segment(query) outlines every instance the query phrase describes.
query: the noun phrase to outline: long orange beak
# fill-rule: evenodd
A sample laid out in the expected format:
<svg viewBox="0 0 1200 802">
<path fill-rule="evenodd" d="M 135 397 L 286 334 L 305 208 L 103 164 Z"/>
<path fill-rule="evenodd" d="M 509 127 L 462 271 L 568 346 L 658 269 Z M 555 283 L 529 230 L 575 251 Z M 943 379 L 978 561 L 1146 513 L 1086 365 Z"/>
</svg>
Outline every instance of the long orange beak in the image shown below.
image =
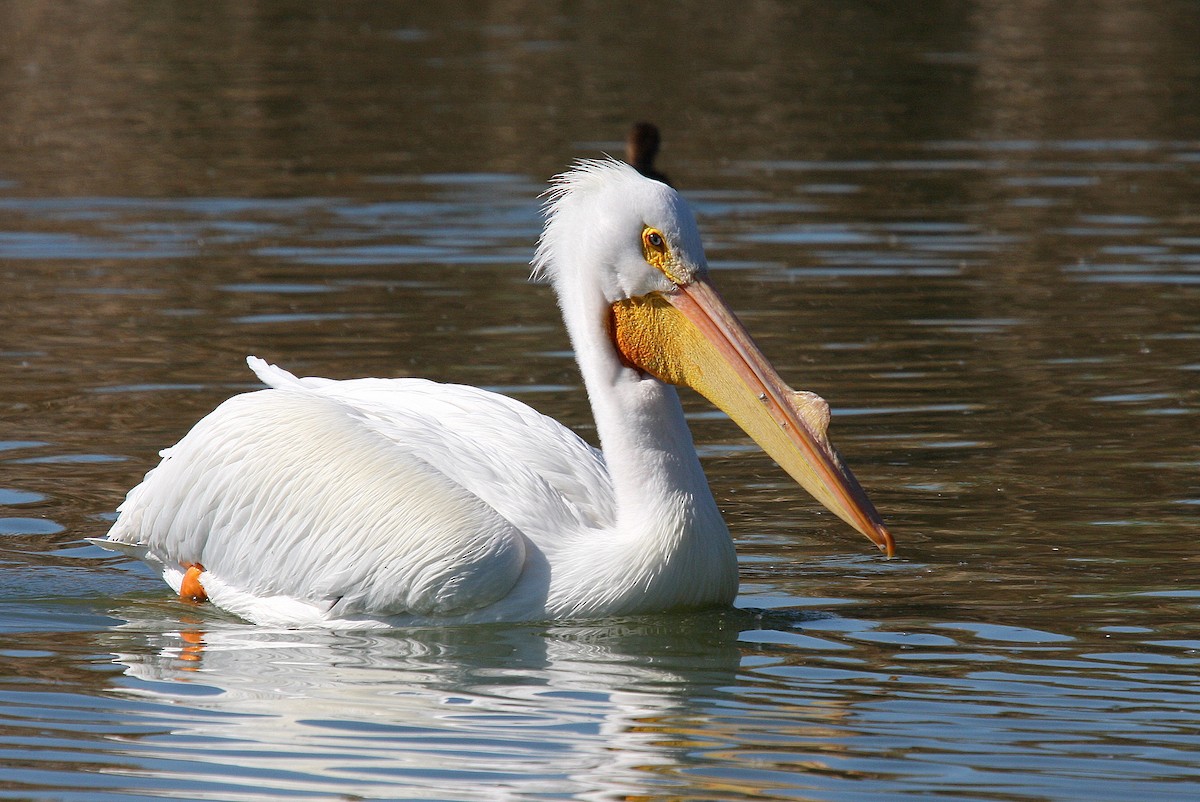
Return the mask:
<svg viewBox="0 0 1200 802">
<path fill-rule="evenodd" d="M 667 383 L 691 387 L 727 414 L 806 490 L 823 505 L 876 544 L 890 558 L 895 543 L 869 498 L 828 439 L 829 406 L 816 394 L 794 391 L 784 383 L 707 279 L 698 278 L 667 293 L 655 293 L 618 302 L 612 305 L 613 337 L 627 362 Z"/>
</svg>

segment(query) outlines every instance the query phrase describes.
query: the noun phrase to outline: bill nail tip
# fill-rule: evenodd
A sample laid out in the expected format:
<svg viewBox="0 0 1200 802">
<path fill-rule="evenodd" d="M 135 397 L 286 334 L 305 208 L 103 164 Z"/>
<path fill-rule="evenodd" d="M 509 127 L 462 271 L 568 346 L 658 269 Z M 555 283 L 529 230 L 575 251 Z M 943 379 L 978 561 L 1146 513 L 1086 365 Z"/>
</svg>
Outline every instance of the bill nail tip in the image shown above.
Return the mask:
<svg viewBox="0 0 1200 802">
<path fill-rule="evenodd" d="M 883 524 L 877 524 L 874 529 L 879 536 L 878 547 L 885 555 L 889 559 L 894 556 L 895 548 L 894 540 L 891 534 Z"/>
</svg>

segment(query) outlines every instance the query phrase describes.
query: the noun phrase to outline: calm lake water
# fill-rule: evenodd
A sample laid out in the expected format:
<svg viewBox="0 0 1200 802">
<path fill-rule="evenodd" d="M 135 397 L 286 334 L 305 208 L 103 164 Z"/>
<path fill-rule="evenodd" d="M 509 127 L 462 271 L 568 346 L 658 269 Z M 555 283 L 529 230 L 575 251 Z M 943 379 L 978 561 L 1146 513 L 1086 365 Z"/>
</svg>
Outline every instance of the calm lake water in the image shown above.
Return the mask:
<svg viewBox="0 0 1200 802">
<path fill-rule="evenodd" d="M 643 4 L 492 5 L 256 2 L 64 4 L 31 0 L 0 6 L 0 689 L 0 799 L 45 800 L 201 799 L 1144 800 L 1200 798 L 1200 7 L 1193 2 L 758 3 L 649 9 Z M 594 439 L 589 411 L 549 289 L 526 283 L 544 181 L 577 157 L 620 152 L 626 127 L 646 117 L 664 129 L 663 168 L 697 208 L 718 285 L 787 380 L 832 402 L 835 440 L 897 535 L 897 558 L 889 561 L 810 500 L 720 414 L 688 395 L 694 434 L 743 561 L 737 610 L 560 626 L 472 627 L 361 634 L 267 630 L 179 602 L 147 570 L 87 545 L 164 448 L 225 397 L 257 386 L 242 359 L 254 353 L 302 374 L 336 377 L 419 375 L 506 391 Z"/>
</svg>

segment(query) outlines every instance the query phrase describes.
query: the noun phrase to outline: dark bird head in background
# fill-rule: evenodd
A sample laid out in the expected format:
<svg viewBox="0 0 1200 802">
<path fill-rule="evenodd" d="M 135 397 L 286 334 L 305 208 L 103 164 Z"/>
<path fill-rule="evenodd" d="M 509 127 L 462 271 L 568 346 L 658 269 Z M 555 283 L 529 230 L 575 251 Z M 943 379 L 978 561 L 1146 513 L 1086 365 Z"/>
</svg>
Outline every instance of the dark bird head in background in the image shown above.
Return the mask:
<svg viewBox="0 0 1200 802">
<path fill-rule="evenodd" d="M 626 146 L 626 161 L 645 176 L 669 185 L 671 185 L 666 175 L 655 169 L 654 162 L 660 146 L 661 140 L 659 130 L 653 123 L 645 122 L 637 122 L 631 128 L 627 137 Z"/>
</svg>

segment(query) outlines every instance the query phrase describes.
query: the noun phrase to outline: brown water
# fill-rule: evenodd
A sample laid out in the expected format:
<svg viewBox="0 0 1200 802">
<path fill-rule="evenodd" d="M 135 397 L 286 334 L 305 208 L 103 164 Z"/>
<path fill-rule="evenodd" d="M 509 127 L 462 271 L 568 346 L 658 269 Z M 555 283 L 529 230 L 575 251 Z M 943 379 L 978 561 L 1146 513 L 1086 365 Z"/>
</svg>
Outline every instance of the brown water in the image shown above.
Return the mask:
<svg viewBox="0 0 1200 802">
<path fill-rule="evenodd" d="M 454 4 L 308 4 L 14 3 L 0 6 L 0 625 L 0 799 L 380 799 L 1170 799 L 1200 796 L 1200 564 L 1196 553 L 1200 491 L 1200 10 L 1195 3 L 854 3 L 668 7 L 495 3 L 479 13 Z M 656 120 L 667 139 L 660 164 L 697 208 L 718 284 L 789 382 L 824 394 L 835 408 L 834 438 L 897 534 L 898 558 L 889 562 L 808 500 L 722 416 L 689 397 L 694 433 L 743 560 L 737 612 L 624 620 L 590 627 L 485 627 L 362 635 L 262 631 L 211 611 L 181 607 L 147 571 L 85 545 L 164 448 L 227 395 L 256 386 L 242 359 L 252 352 L 301 373 L 335 377 L 420 375 L 506 391 L 592 437 L 589 413 L 549 289 L 525 283 L 545 180 L 576 157 L 619 152 L 626 127 L 638 117 Z"/>
</svg>

